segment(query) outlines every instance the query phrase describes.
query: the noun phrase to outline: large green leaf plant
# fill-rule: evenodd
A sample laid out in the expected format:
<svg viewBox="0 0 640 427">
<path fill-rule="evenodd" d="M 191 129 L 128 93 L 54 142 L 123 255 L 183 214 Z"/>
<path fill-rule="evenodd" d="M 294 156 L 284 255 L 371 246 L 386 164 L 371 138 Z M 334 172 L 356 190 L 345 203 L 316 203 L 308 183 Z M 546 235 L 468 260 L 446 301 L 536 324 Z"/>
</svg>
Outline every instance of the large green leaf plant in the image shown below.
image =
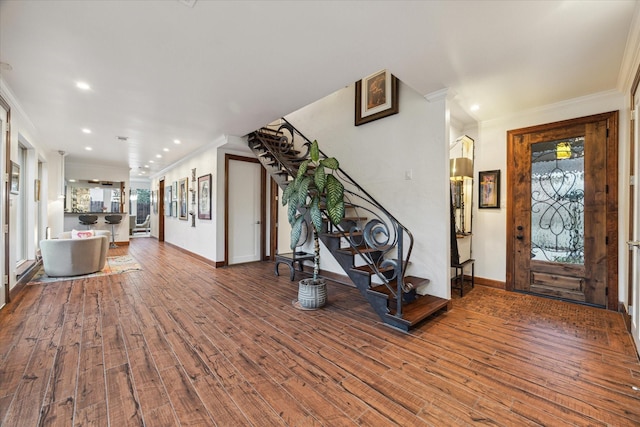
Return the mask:
<svg viewBox="0 0 640 427">
<path fill-rule="evenodd" d="M 324 206 L 326 215 L 330 222 L 337 225 L 343 220 L 345 212 L 344 197 L 344 185 L 334 176 L 334 172 L 339 169 L 339 161 L 333 157 L 321 159 L 317 141 L 315 139 L 310 147 L 310 157 L 300 164 L 297 174 L 293 181 L 285 188 L 282 199 L 283 206 L 288 204 L 288 220 L 291 226 L 291 249 L 295 250 L 301 235 L 306 216 L 310 219 L 313 232 L 314 246 L 314 263 L 313 280 L 316 281 L 319 272 L 320 258 L 320 249 L 318 236 L 322 228 L 323 219 L 322 214 L 322 207 Z"/>
</svg>

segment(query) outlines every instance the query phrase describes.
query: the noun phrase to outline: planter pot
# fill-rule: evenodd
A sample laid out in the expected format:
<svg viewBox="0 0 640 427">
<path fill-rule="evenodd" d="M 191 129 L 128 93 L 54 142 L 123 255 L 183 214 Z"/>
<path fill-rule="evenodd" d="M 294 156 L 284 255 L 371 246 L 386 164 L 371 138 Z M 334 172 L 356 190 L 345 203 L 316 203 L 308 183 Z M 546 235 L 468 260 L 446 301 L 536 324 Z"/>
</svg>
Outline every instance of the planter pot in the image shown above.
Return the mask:
<svg viewBox="0 0 640 427">
<path fill-rule="evenodd" d="M 297 303 L 301 309 L 312 310 L 320 308 L 325 305 L 327 298 L 327 288 L 325 279 L 320 278 L 315 281 L 311 278 L 299 280 L 298 302 Z"/>
</svg>

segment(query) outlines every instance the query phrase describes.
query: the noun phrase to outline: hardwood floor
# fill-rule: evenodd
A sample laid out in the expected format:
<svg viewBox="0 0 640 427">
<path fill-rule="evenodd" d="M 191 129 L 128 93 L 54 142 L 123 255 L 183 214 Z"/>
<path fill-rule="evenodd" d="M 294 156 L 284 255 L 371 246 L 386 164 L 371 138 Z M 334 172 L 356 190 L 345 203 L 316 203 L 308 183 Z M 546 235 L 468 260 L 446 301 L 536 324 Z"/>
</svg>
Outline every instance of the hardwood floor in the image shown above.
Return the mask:
<svg viewBox="0 0 640 427">
<path fill-rule="evenodd" d="M 291 306 L 298 287 L 285 274 L 275 278 L 271 262 L 216 269 L 154 239 L 133 239 L 130 246 L 110 250 L 110 255 L 131 254 L 144 270 L 97 278 L 27 286 L 16 300 L 0 311 L 0 422 L 3 426 L 72 425 L 150 426 L 199 425 L 239 426 L 297 425 L 443 426 L 451 425 L 640 426 L 640 393 L 631 387 L 640 387 L 640 364 L 631 340 L 618 313 L 477 286 L 452 302 L 454 309 L 431 318 L 408 335 L 383 326 L 354 288 L 333 284 L 329 285 L 329 305 L 320 311 L 300 312 Z"/>
</svg>

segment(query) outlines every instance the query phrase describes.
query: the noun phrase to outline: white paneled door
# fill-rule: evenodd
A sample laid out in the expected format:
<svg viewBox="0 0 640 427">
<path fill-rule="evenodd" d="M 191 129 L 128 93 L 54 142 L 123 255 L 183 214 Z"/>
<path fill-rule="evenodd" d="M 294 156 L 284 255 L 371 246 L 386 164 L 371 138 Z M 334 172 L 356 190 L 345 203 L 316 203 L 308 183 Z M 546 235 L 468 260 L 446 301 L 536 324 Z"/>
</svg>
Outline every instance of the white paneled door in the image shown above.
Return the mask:
<svg viewBox="0 0 640 427">
<path fill-rule="evenodd" d="M 228 167 L 228 264 L 235 264 L 256 261 L 260 260 L 261 234 L 261 172 L 262 166 L 258 163 L 239 160 L 229 160 Z"/>
</svg>

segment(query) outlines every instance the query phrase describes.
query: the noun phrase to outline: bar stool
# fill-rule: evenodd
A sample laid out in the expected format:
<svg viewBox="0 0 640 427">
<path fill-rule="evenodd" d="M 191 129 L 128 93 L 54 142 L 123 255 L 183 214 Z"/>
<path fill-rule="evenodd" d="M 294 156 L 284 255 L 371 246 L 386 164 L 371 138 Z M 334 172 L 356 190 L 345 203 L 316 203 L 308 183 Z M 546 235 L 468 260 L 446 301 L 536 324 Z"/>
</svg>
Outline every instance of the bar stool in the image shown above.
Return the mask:
<svg viewBox="0 0 640 427">
<path fill-rule="evenodd" d="M 114 226 L 120 223 L 122 219 L 122 215 L 106 215 L 105 218 L 105 223 L 111 225 L 111 236 L 112 240 L 110 246 L 110 248 L 115 248 L 119 247 L 115 244 L 115 231 Z"/>
<path fill-rule="evenodd" d="M 79 215 L 79 220 L 80 224 L 85 225 L 87 229 L 92 229 L 91 225 L 95 225 L 98 221 L 98 216 L 96 215 Z"/>
</svg>

